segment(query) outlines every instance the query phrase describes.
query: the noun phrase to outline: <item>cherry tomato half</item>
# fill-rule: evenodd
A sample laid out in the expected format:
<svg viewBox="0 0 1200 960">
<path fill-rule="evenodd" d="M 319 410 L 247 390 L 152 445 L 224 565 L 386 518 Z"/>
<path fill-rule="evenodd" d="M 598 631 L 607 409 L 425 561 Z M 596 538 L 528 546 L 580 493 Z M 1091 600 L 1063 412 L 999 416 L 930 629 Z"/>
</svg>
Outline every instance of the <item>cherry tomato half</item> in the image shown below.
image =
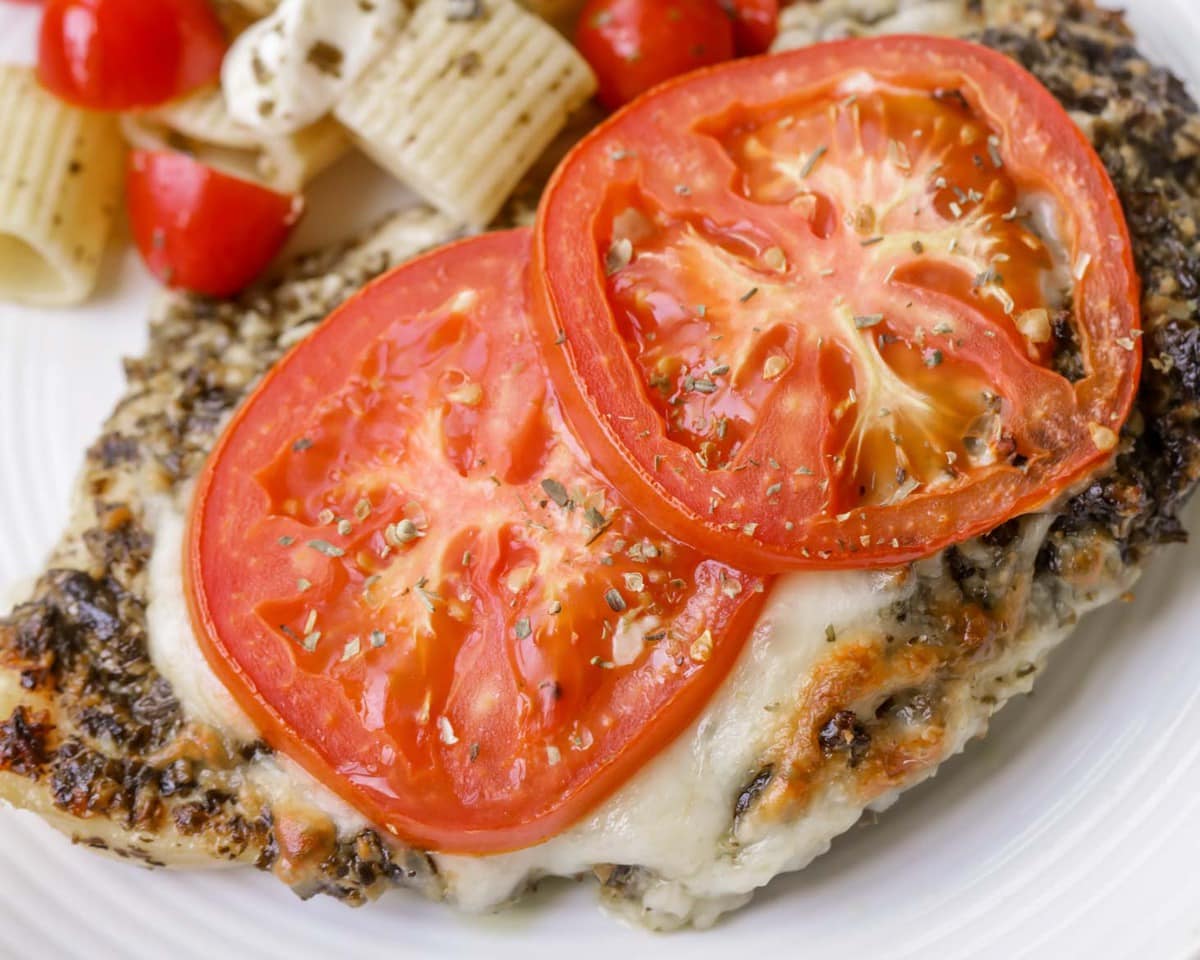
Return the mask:
<svg viewBox="0 0 1200 960">
<path fill-rule="evenodd" d="M 127 206 L 135 242 L 149 269 L 168 286 L 214 296 L 230 296 L 245 287 L 261 273 L 280 250 L 303 210 L 302 197 L 278 193 L 246 180 L 230 176 L 178 152 L 134 150 L 129 156 L 127 174 Z"/>
<path fill-rule="evenodd" d="M 599 85 L 598 98 L 605 107 L 615 109 L 665 80 L 701 67 L 731 59 L 734 54 L 734 29 L 731 19 L 716 0 L 590 0 L 580 15 L 575 39 L 576 45 L 596 73 Z"/>
<path fill-rule="evenodd" d="M 734 28 L 735 47 L 739 56 L 745 56 L 762 54 L 768 51 L 778 32 L 779 5 L 778 0 L 721 0 L 722 6 L 733 20 Z"/>
<path fill-rule="evenodd" d="M 99 110 L 122 110 L 157 106 L 218 79 L 227 41 L 222 27 L 206 0 L 48 0 L 43 16 L 39 40 L 37 75 L 42 86 L 61 99 L 84 108 Z"/>
</svg>

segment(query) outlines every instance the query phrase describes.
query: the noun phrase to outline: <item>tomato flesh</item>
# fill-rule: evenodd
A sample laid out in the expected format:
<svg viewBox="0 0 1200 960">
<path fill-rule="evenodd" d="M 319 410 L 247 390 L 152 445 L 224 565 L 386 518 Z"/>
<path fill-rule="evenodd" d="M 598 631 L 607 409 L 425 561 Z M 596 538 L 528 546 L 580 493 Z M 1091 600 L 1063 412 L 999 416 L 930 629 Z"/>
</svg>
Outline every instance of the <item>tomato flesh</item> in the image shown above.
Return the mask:
<svg viewBox="0 0 1200 960">
<path fill-rule="evenodd" d="M 222 173 L 179 152 L 134 150 L 129 154 L 127 174 L 127 206 L 133 234 L 141 256 L 153 273 L 168 286 L 219 297 L 235 294 L 257 278 L 281 249 L 304 208 L 302 197 L 275 192 L 255 183 Z"/>
<path fill-rule="evenodd" d="M 1137 280 L 1120 205 L 1096 154 L 1048 92 L 1012 61 L 971 43 L 923 37 L 890 37 L 828 44 L 712 70 L 661 88 L 599 129 L 565 161 L 542 203 L 536 243 L 537 327 L 557 386 L 574 399 L 572 423 L 608 474 L 621 477 L 646 515 L 693 545 L 746 567 L 775 571 L 785 567 L 885 565 L 925 555 L 1048 502 L 1110 457 L 1133 397 L 1139 368 Z M 1073 357 L 1082 372 L 1073 379 L 1059 371 Z"/>
<path fill-rule="evenodd" d="M 154 107 L 217 80 L 226 47 L 224 30 L 207 0 L 48 0 L 40 27 L 37 76 L 43 86 L 62 100 L 93 110 L 121 110 Z"/>
<path fill-rule="evenodd" d="M 605 107 L 615 109 L 662 82 L 683 73 L 730 59 L 734 56 L 734 29 L 731 19 L 716 0 L 590 0 L 581 12 L 575 39 L 576 46 L 592 67 L 598 79 L 598 98 Z"/>
<path fill-rule="evenodd" d="M 545 379 L 527 325 L 528 230 L 467 240 L 401 267 L 346 304 L 275 368 L 227 429 L 198 486 L 190 524 L 189 589 L 196 626 L 213 666 L 270 739 L 377 823 L 423 848 L 479 853 L 531 845 L 565 828 L 612 791 L 694 718 L 736 657 L 762 603 L 762 582 L 670 540 L 634 512 L 573 442 Z"/>
</svg>

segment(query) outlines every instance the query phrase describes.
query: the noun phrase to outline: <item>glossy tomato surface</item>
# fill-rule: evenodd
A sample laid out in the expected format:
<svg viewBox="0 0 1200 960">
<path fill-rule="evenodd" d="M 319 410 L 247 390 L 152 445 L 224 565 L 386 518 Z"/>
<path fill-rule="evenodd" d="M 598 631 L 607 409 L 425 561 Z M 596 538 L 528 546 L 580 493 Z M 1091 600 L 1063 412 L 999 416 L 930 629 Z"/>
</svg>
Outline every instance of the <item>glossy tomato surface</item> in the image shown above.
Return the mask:
<svg viewBox="0 0 1200 960">
<path fill-rule="evenodd" d="M 479 853 L 528 846 L 559 832 L 607 796 L 691 722 L 733 663 L 761 605 L 763 583 L 672 541 L 639 516 L 573 443 L 545 377 L 527 325 L 528 230 L 469 239 L 404 265 L 349 301 L 280 363 L 240 410 L 214 451 L 195 495 L 189 537 L 188 579 L 195 624 L 211 663 L 267 737 L 384 829 L 424 849 Z"/>
<path fill-rule="evenodd" d="M 576 45 L 596 73 L 599 86 L 598 98 L 605 107 L 615 109 L 663 81 L 698 68 L 731 59 L 734 54 L 734 23 L 716 0 L 590 0 L 580 15 L 575 39 Z"/>
<path fill-rule="evenodd" d="M 736 53 L 743 56 L 766 53 L 778 33 L 779 4 L 778 0 L 719 0 L 733 22 Z"/>
<path fill-rule="evenodd" d="M 960 40 L 896 36 L 825 44 L 703 71 L 654 90 L 599 128 L 563 163 L 542 201 L 535 247 L 536 325 L 551 372 L 577 432 L 602 468 L 656 524 L 701 549 L 749 568 L 886 565 L 926 555 L 1053 501 L 1111 458 L 1133 397 L 1140 365 L 1138 286 L 1122 211 L 1099 158 L 1063 109 L 1032 76 L 1002 54 Z"/>
<path fill-rule="evenodd" d="M 37 76 L 43 86 L 62 100 L 93 110 L 121 110 L 154 107 L 217 80 L 227 43 L 222 26 L 207 0 L 47 0 L 40 29 Z"/>
<path fill-rule="evenodd" d="M 155 275 L 167 285 L 212 296 L 229 296 L 241 290 L 261 274 L 283 245 L 303 210 L 302 197 L 278 193 L 255 183 L 227 175 L 184 154 L 171 151 L 131 151 L 127 171 L 127 207 L 134 238 L 144 261 Z"/>
</svg>

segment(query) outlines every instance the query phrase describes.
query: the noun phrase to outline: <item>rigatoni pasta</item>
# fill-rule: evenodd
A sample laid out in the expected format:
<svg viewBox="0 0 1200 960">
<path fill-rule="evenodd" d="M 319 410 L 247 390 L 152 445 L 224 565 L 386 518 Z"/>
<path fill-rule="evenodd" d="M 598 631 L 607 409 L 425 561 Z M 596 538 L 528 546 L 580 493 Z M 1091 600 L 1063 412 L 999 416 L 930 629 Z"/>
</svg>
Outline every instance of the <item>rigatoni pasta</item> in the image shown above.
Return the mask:
<svg viewBox="0 0 1200 960">
<path fill-rule="evenodd" d="M 771 47 L 772 51 L 787 50 L 819 42 L 857 36 L 897 33 L 955 34 L 978 28 L 982 24 L 961 0 L 925 0 L 921 3 L 908 3 L 903 0 L 877 0 L 865 5 L 859 0 L 827 0 L 821 4 L 797 3 L 784 7 L 780 12 L 777 35 Z"/>
<path fill-rule="evenodd" d="M 183 149 L 195 155 L 198 160 L 238 176 L 258 181 L 283 192 L 296 191 L 345 153 L 351 143 L 336 121 L 326 117 L 290 136 L 268 136 L 242 126 L 229 116 L 220 88 L 213 86 L 154 110 L 126 115 L 122 126 L 131 144 L 146 149 Z"/>
<path fill-rule="evenodd" d="M 334 112 L 369 155 L 440 210 L 480 228 L 493 219 L 518 181 L 564 125 L 570 113 L 593 93 L 596 81 L 585 61 L 553 28 L 511 0 L 479 0 L 467 18 L 438 2 L 419 5 L 393 49 L 361 77 Z"/>
<path fill-rule="evenodd" d="M 63 305 L 81 302 L 93 289 L 121 192 L 123 145 L 115 117 L 76 109 L 52 97 L 37 85 L 31 68 L 0 65 L 0 171 L 0 297 L 38 305 Z"/>
<path fill-rule="evenodd" d="M 493 222 L 492 226 L 501 229 L 533 225 L 540 199 L 553 172 L 571 149 L 604 119 L 606 111 L 594 100 L 590 100 L 573 112 L 562 130 L 541 153 L 525 173 L 512 192 L 498 217 Z"/>
</svg>

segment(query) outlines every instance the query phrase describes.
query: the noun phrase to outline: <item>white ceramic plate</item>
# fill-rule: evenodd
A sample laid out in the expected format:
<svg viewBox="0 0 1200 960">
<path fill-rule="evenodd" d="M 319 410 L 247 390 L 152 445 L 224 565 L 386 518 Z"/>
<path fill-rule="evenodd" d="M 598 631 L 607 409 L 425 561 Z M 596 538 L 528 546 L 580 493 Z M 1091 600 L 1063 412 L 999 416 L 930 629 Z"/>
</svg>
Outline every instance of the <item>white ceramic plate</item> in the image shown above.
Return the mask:
<svg viewBox="0 0 1200 960">
<path fill-rule="evenodd" d="M 0 810 L 0 957 L 356 957 L 488 956 L 500 960 L 533 955 L 703 957 L 778 955 L 804 957 L 1192 958 L 1200 952 L 1200 673 L 1200 546 L 1163 550 L 1130 603 L 1091 616 L 1054 659 L 1034 694 L 1001 712 L 988 738 L 948 764 L 935 781 L 910 792 L 876 824 L 854 829 L 805 872 L 773 883 L 752 905 L 711 931 L 657 937 L 623 928 L 597 911 L 592 889 L 556 884 L 525 908 L 495 917 L 465 919 L 442 907 L 397 893 L 357 912 L 325 899 L 303 904 L 275 880 L 246 869 L 183 874 L 147 871 L 78 850 L 31 815 Z M 80 457 L 121 388 L 119 357 L 140 349 L 151 284 L 128 249 L 111 256 L 101 297 L 82 310 L 55 312 L 0 308 L 0 592 L 35 571 L 65 519 L 69 491 Z M 1129 0 L 1130 13 L 1148 53 L 1184 74 L 1200 90 L 1200 4 L 1195 0 Z M 374 218 L 400 195 L 358 160 L 324 178 L 301 244 Z M 27 58 L 34 15 L 11 6 L 0 10 L 0 59 Z"/>
</svg>

